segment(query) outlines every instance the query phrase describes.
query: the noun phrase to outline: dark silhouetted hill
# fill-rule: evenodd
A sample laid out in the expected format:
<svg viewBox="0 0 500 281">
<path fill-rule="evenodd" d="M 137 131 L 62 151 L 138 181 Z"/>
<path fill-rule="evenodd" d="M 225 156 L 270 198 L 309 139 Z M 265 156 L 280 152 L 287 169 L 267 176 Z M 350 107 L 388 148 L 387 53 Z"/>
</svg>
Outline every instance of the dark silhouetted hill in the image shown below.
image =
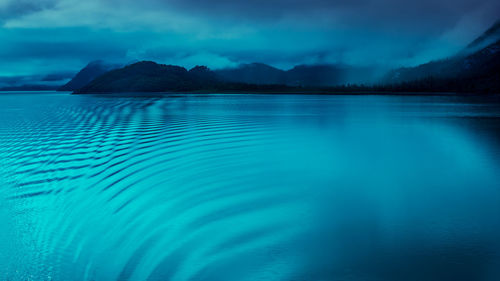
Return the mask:
<svg viewBox="0 0 500 281">
<path fill-rule="evenodd" d="M 114 64 L 108 64 L 103 61 L 99 60 L 100 61 L 95 61 L 91 62 L 85 67 L 76 74 L 75 77 L 66 84 L 58 88 L 59 91 L 74 91 L 78 90 L 99 76 L 109 71 L 120 67 L 120 65 Z"/>
<path fill-rule="evenodd" d="M 216 78 L 214 73 L 204 66 L 199 66 L 195 67 L 189 71 L 184 68 L 179 66 L 158 64 L 150 61 L 143 61 L 126 66 L 122 68 L 110 71 L 98 77 L 76 92 L 82 93 L 99 92 L 155 92 L 178 91 L 188 91 L 207 90 L 217 88 L 220 84 Z"/>
</svg>

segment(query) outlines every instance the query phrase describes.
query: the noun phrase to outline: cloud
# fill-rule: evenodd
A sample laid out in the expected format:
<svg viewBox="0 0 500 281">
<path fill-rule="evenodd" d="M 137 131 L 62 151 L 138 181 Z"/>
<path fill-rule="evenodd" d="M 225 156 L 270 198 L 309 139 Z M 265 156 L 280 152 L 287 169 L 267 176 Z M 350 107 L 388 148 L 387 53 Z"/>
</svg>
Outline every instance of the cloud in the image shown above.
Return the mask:
<svg viewBox="0 0 500 281">
<path fill-rule="evenodd" d="M 54 8 L 57 3 L 55 0 L 40 0 L 36 1 L 24 0 L 2 0 L 0 3 L 0 23 L 1 23 L 12 18 L 16 18 L 33 13 L 39 12 L 48 9 Z"/>
<path fill-rule="evenodd" d="M 440 33 L 455 26 L 464 16 L 479 11 L 487 11 L 479 21 L 486 25 L 491 24 L 498 16 L 500 5 L 497 0 L 427 0 L 411 1 L 389 0 L 210 0 L 92 0 L 82 1 L 78 0 L 6 0 L 5 4 L 0 4 L 0 14 L 7 18 L 6 27 L 65 27 L 83 26 L 121 28 L 150 28 L 162 30 L 175 30 L 182 31 L 209 30 L 216 33 L 235 25 L 251 25 L 263 28 L 283 24 L 293 28 L 303 26 L 312 26 L 323 29 L 353 27 L 361 28 L 365 27 L 407 31 Z"/>
<path fill-rule="evenodd" d="M 479 20 L 489 24 L 498 18 L 500 4 L 495 0 L 426 0 L 412 1 L 390 0 L 255 0 L 251 1 L 243 0 L 212 0 L 208 1 L 194 0 L 157 0 L 153 1 L 162 4 L 165 9 L 175 9 L 182 13 L 204 17 L 220 19 L 235 19 L 239 21 L 276 23 L 281 21 L 294 22 L 298 25 L 313 25 L 324 26 L 333 25 L 343 26 L 380 27 L 396 29 L 403 28 L 435 30 L 439 31 L 452 27 L 466 15 L 477 10 L 485 10 L 493 12 Z"/>
<path fill-rule="evenodd" d="M 429 0 L 411 1 L 389 0 L 200 0 L 37 0 L 0 0 L 0 60 L 5 63 L 0 68 L 0 75 L 7 76 L 64 71 L 76 71 L 92 60 L 101 59 L 123 62 L 145 59 L 166 63 L 180 64 L 189 67 L 198 64 L 204 64 L 216 68 L 251 62 L 264 62 L 283 68 L 288 68 L 296 64 L 313 63 L 330 63 L 408 65 L 417 64 L 448 55 L 458 50 L 487 28 L 499 16 L 500 2 L 491 0 Z"/>
<path fill-rule="evenodd" d="M 9 76 L 0 76 L 0 87 L 13 87 L 25 85 L 60 85 L 64 84 L 70 80 L 75 74 L 74 72 L 58 72 L 45 75 L 31 75 Z"/>
<path fill-rule="evenodd" d="M 76 73 L 74 72 L 57 72 L 59 73 L 54 73 L 46 75 L 41 78 L 41 81 L 46 82 L 56 82 L 65 81 L 74 77 Z"/>
</svg>

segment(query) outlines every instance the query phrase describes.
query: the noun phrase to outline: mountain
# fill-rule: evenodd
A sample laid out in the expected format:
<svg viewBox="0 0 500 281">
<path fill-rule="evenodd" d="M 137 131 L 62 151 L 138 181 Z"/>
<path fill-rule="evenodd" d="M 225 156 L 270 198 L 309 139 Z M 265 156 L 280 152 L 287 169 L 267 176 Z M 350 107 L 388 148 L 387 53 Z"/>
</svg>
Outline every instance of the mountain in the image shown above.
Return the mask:
<svg viewBox="0 0 500 281">
<path fill-rule="evenodd" d="M 286 71 L 262 63 L 243 64 L 238 67 L 213 71 L 203 66 L 197 66 L 189 70 L 179 66 L 158 64 L 148 61 L 139 62 L 107 72 L 96 78 L 76 92 L 83 93 L 114 92 L 155 92 L 178 91 L 227 91 L 249 92 L 253 91 L 266 92 L 320 92 L 324 93 L 351 92 L 474 92 L 500 93 L 500 25 L 497 23 L 457 54 L 449 58 L 424 64 L 414 67 L 399 68 L 391 71 L 376 84 L 371 86 L 376 78 L 375 68 L 328 64 L 320 65 L 300 65 Z"/>
<path fill-rule="evenodd" d="M 74 91 L 78 90 L 99 76 L 109 71 L 120 67 L 120 65 L 114 64 L 108 64 L 103 61 L 100 60 L 91 62 L 81 70 L 66 84 L 58 88 L 58 91 Z"/>
<path fill-rule="evenodd" d="M 452 83 L 464 84 L 458 80 L 467 81 L 470 85 L 471 90 L 489 90 L 485 87 L 498 88 L 498 80 L 500 76 L 499 68 L 500 66 L 500 20 L 460 52 L 453 56 L 442 60 L 434 61 L 414 67 L 401 68 L 390 71 L 381 83 L 389 84 L 402 83 L 427 79 L 440 80 L 447 80 L 447 83 L 451 83 L 451 80 L 457 80 Z M 486 83 L 482 86 L 478 83 Z"/>
<path fill-rule="evenodd" d="M 191 69 L 188 71 L 190 78 L 194 81 L 198 81 L 198 83 L 208 84 L 212 84 L 219 80 L 216 74 L 207 67 L 205 66 L 195 66 L 195 67 Z"/>
<path fill-rule="evenodd" d="M 218 70 L 214 71 L 220 80 L 228 82 L 235 82 L 253 84 L 286 84 L 286 72 L 268 65 L 260 63 L 252 63 L 250 64 L 242 64 L 236 68 L 230 68 Z"/>
<path fill-rule="evenodd" d="M 307 87 L 316 86 L 323 86 L 321 87 L 343 84 L 344 76 L 343 69 L 337 66 L 333 65 L 299 65 L 287 71 L 287 84 L 290 85 Z"/>
<path fill-rule="evenodd" d="M 179 66 L 158 64 L 150 61 L 142 61 L 117 69 L 108 72 L 98 77 L 76 92 L 80 93 L 103 92 L 154 92 L 177 91 L 185 91 L 208 90 L 218 86 L 220 84 L 216 78 L 215 74 L 207 68 L 203 66 L 198 66 L 188 71 L 184 68 Z"/>
<path fill-rule="evenodd" d="M 489 93 L 500 93 L 500 40 L 478 51 L 466 56 L 457 56 L 444 60 L 429 63 L 412 68 L 404 68 L 392 71 L 389 75 L 387 80 L 383 81 L 382 84 L 390 87 L 385 90 L 402 91 L 411 91 L 452 92 Z"/>
<path fill-rule="evenodd" d="M 498 20 L 487 30 L 480 36 L 468 45 L 461 53 L 464 54 L 469 54 L 474 52 L 500 40 L 500 20 Z"/>
<path fill-rule="evenodd" d="M 298 65 L 289 70 L 285 71 L 262 63 L 252 63 L 250 64 L 243 64 L 235 68 L 229 68 L 215 71 L 220 80 L 228 82 L 233 82 L 262 85 L 282 85 L 306 87 L 327 87 L 353 83 L 365 83 L 373 81 L 375 72 L 370 68 L 355 67 L 346 65 L 323 64 L 317 65 Z"/>
<path fill-rule="evenodd" d="M 306 88 L 320 88 L 329 87 L 362 81 L 369 79 L 374 75 L 370 68 L 358 68 L 340 65 L 300 65 L 286 71 L 278 69 L 268 65 L 260 63 L 243 64 L 238 67 L 212 71 L 204 66 L 197 66 L 188 71 L 183 67 L 171 65 L 163 65 L 148 61 L 142 61 L 122 68 L 109 71 L 74 92 L 142 92 L 185 91 L 208 90 L 233 90 L 238 91 L 248 89 L 263 91 L 271 89 L 287 89 L 291 87 Z"/>
</svg>

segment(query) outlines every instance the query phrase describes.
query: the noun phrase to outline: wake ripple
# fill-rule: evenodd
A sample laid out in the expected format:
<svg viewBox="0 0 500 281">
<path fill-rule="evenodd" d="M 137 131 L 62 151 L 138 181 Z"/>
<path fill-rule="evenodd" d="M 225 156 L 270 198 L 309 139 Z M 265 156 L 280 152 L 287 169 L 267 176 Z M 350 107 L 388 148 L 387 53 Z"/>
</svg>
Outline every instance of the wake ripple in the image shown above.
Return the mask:
<svg viewBox="0 0 500 281">
<path fill-rule="evenodd" d="M 154 98 L 153 99 L 93 99 L 91 103 L 50 106 L 28 118 L 16 118 L 2 113 L 13 120 L 2 124 L 0 139 L 3 146 L 0 152 L 3 164 L 2 176 L 7 187 L 6 196 L 15 211 L 27 213 L 22 225 L 30 229 L 23 235 L 35 243 L 28 252 L 37 254 L 32 263 L 45 265 L 38 274 L 39 279 L 70 280 L 187 280 L 204 276 L 206 270 L 244 254 L 259 252 L 293 238 L 300 230 L 296 221 L 306 207 L 299 197 L 287 194 L 270 179 L 267 183 L 247 180 L 272 176 L 263 168 L 262 158 L 275 144 L 279 133 L 262 118 L 253 116 L 221 116 L 204 112 L 181 114 L 171 114 L 177 105 L 170 100 Z"/>
<path fill-rule="evenodd" d="M 58 281 L 167 280 L 352 280 L 417 281 L 468 280 L 487 281 L 500 280 L 500 203 L 498 141 L 500 108 L 498 100 L 448 97 L 387 97 L 381 96 L 229 95 L 95 96 L 47 93 L 27 95 L 0 94 L 0 280 L 54 280 Z"/>
</svg>

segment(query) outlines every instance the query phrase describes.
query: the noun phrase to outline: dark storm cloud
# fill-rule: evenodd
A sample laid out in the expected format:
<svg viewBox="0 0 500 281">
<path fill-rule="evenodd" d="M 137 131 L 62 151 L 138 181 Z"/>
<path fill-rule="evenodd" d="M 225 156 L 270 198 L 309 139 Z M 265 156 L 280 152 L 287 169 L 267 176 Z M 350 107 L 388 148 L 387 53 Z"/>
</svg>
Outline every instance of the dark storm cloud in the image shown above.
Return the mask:
<svg viewBox="0 0 500 281">
<path fill-rule="evenodd" d="M 0 24 L 6 20 L 11 18 L 15 18 L 32 13 L 38 12 L 47 9 L 51 9 L 55 7 L 58 1 L 54 0 L 35 0 L 37 1 L 29 0 L 3 0 L 0 4 Z"/>
<path fill-rule="evenodd" d="M 165 63 L 180 64 L 188 67 L 198 64 L 205 64 L 213 68 L 232 66 L 240 63 L 261 62 L 287 69 L 297 64 L 327 63 L 407 65 L 412 65 L 447 56 L 459 50 L 482 32 L 500 16 L 500 0 L 425 0 L 413 1 L 377 0 L 199 0 L 0 0 L 0 62 L 0 76 L 16 76 L 63 71 L 76 71 L 92 60 L 103 59 L 124 63 L 144 59 Z"/>
<path fill-rule="evenodd" d="M 157 0 L 167 7 L 172 5 L 185 11 L 199 14 L 216 18 L 235 18 L 260 21 L 260 20 L 275 21 L 284 18 L 318 24 L 338 23 L 352 24 L 356 25 L 370 23 L 375 26 L 386 25 L 394 25 L 393 28 L 397 28 L 403 25 L 414 27 L 431 26 L 438 29 L 452 26 L 465 15 L 478 10 L 483 10 L 482 20 L 490 23 L 500 15 L 500 1 L 494 0 L 426 0 L 412 1 L 390 0 L 278 0 L 256 0 L 252 1 L 242 0 L 213 0 L 209 1 L 197 0 L 175 0 L 171 1 Z"/>
<path fill-rule="evenodd" d="M 59 59 L 79 57 L 88 60 L 93 59 L 96 57 L 124 57 L 127 51 L 124 46 L 122 46 L 108 42 L 95 42 L 95 44 L 83 44 L 79 42 L 57 42 L 21 41 L 15 46 L 9 46 L 5 48 L 1 48 L 0 56 L 8 56 L 28 58 L 36 58 Z"/>
</svg>

